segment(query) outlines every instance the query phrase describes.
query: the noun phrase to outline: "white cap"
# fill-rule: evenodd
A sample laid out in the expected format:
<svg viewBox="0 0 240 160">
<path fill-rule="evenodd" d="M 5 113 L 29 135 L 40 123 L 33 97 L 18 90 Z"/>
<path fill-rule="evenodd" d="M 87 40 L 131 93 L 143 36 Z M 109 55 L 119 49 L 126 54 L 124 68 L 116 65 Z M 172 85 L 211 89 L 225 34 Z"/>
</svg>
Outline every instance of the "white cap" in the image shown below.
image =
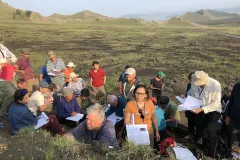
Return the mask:
<svg viewBox="0 0 240 160">
<path fill-rule="evenodd" d="M 132 75 L 136 75 L 136 70 L 133 68 L 128 68 L 127 70 L 126 68 L 125 74 Z"/>
<path fill-rule="evenodd" d="M 70 67 L 75 67 L 74 63 L 73 62 L 69 62 L 67 66 Z"/>
<path fill-rule="evenodd" d="M 80 75 L 74 73 L 73 71 L 71 74 L 70 72 L 70 79 L 74 79 L 72 78 L 77 77 Z"/>
</svg>

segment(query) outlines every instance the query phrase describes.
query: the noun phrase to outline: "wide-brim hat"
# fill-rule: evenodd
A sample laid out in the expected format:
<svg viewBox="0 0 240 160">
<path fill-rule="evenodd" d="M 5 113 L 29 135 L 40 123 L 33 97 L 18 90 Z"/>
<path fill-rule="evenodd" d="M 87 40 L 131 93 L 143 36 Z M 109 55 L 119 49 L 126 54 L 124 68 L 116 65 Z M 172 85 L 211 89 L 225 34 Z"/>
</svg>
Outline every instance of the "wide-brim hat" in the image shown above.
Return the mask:
<svg viewBox="0 0 240 160">
<path fill-rule="evenodd" d="M 69 67 L 75 67 L 74 63 L 72 62 L 70 62 L 66 65 Z"/>
<path fill-rule="evenodd" d="M 48 57 L 51 58 L 57 57 L 56 56 L 56 55 L 53 51 L 49 51 L 48 53 Z"/>
<path fill-rule="evenodd" d="M 72 88 L 68 88 L 67 87 L 63 88 L 62 92 L 63 96 L 66 96 L 70 94 L 73 94 L 74 92 Z"/>
<path fill-rule="evenodd" d="M 194 74 L 194 85 L 198 86 L 202 86 L 207 84 L 208 82 L 208 74 L 203 71 L 196 71 Z"/>
<path fill-rule="evenodd" d="M 75 77 L 79 77 L 79 75 L 74 73 L 73 71 L 71 74 L 70 72 L 70 79 L 73 79 Z"/>
</svg>

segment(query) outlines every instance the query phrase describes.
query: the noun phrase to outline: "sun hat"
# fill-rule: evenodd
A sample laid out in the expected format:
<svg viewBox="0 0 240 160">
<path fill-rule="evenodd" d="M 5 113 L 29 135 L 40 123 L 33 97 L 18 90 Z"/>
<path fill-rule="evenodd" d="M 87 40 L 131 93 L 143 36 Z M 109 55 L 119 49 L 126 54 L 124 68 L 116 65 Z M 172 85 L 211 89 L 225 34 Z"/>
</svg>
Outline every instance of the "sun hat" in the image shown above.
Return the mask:
<svg viewBox="0 0 240 160">
<path fill-rule="evenodd" d="M 208 74 L 203 71 L 196 71 L 194 74 L 194 85 L 198 86 L 202 86 L 207 84 L 208 82 Z"/>
<path fill-rule="evenodd" d="M 48 57 L 51 58 L 55 57 L 56 55 L 53 51 L 49 51 L 48 53 Z"/>
<path fill-rule="evenodd" d="M 130 68 L 126 69 L 126 70 L 124 74 L 131 75 L 135 75 L 136 74 L 136 70 L 133 68 Z"/>
<path fill-rule="evenodd" d="M 70 94 L 73 94 L 74 92 L 72 88 L 68 88 L 67 87 L 63 88 L 62 92 L 63 96 L 66 96 Z"/>
<path fill-rule="evenodd" d="M 71 74 L 70 72 L 70 79 L 74 79 L 72 78 L 77 77 L 80 75 L 74 73 L 73 71 Z"/>
<path fill-rule="evenodd" d="M 66 65 L 69 67 L 75 67 L 74 63 L 72 62 L 70 62 Z"/>
</svg>

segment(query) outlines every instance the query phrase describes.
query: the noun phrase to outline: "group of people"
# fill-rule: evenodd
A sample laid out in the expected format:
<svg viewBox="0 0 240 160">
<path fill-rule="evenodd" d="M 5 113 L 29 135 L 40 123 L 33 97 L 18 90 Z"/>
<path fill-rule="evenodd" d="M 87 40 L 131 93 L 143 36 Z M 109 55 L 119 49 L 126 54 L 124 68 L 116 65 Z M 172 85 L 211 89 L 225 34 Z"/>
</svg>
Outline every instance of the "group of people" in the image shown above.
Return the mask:
<svg viewBox="0 0 240 160">
<path fill-rule="evenodd" d="M 149 133 L 150 146 L 154 148 L 158 142 L 167 137 L 166 130 L 175 128 L 179 122 L 180 116 L 177 105 L 166 96 L 162 94 L 165 86 L 164 81 L 165 74 L 160 71 L 157 74 L 151 81 L 149 86 L 144 85 L 138 77 L 134 68 L 126 66 L 119 78 L 119 96 L 115 95 L 107 95 L 105 89 L 107 79 L 106 74 L 97 61 L 93 61 L 92 66 L 88 75 L 89 81 L 89 85 L 75 73 L 75 65 L 70 61 L 65 68 L 65 62 L 52 51 L 48 52 L 48 59 L 45 65 L 41 68 L 39 80 L 34 75 L 31 62 L 29 58 L 30 50 L 24 48 L 21 52 L 21 57 L 17 59 L 11 59 L 11 56 L 3 56 L 0 60 L 0 116 L 8 115 L 10 128 L 10 132 L 13 136 L 22 128 L 26 126 L 35 126 L 38 122 L 38 117 L 43 111 L 47 114 L 49 119 L 48 123 L 40 127 L 49 131 L 54 135 L 59 134 L 71 139 L 81 139 L 86 136 L 88 142 L 96 146 L 96 142 L 116 148 L 119 147 L 119 140 L 124 137 L 125 125 L 131 125 L 133 116 L 135 124 L 147 124 L 147 128 Z M 202 103 L 201 107 L 185 113 L 188 119 L 189 136 L 194 137 L 197 143 L 202 143 L 205 128 L 207 132 L 208 148 L 207 152 L 213 159 L 216 155 L 216 149 L 218 137 L 224 122 L 232 131 L 234 127 L 240 129 L 240 120 L 238 115 L 240 108 L 239 100 L 237 97 L 240 91 L 240 84 L 236 83 L 231 91 L 231 95 L 228 102 L 224 102 L 226 108 L 224 116 L 222 115 L 221 86 L 218 81 L 208 76 L 208 74 L 202 71 L 196 71 L 189 75 L 189 82 L 185 96 L 191 96 L 201 99 Z M 114 125 L 107 118 L 114 113 L 123 119 Z M 77 122 L 65 119 L 79 114 L 84 114 L 83 118 Z M 66 126 L 71 129 L 68 131 L 62 125 Z M 230 139 L 229 146 L 233 142 Z M 150 88 L 152 94 L 148 93 Z M 10 68 L 13 72 L 8 72 Z M 108 110 L 105 108 L 109 104 Z M 220 120 L 224 117 L 224 121 Z M 16 77 L 19 77 L 16 82 Z"/>
</svg>

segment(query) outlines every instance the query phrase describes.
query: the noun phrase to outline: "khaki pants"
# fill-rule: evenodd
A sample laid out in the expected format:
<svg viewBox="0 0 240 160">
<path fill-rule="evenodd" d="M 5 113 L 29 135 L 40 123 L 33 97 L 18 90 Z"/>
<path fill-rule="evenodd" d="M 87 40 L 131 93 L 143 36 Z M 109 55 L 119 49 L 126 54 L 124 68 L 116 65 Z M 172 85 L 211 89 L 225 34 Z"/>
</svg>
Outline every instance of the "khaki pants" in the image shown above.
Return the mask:
<svg viewBox="0 0 240 160">
<path fill-rule="evenodd" d="M 96 87 L 92 86 L 94 93 L 97 94 L 99 92 L 105 93 L 103 94 L 106 95 L 105 87 L 104 86 Z"/>
<path fill-rule="evenodd" d="M 34 78 L 32 79 L 27 80 L 27 89 L 30 94 L 32 91 L 32 89 L 33 85 L 37 85 L 38 87 L 38 80 Z"/>
</svg>

